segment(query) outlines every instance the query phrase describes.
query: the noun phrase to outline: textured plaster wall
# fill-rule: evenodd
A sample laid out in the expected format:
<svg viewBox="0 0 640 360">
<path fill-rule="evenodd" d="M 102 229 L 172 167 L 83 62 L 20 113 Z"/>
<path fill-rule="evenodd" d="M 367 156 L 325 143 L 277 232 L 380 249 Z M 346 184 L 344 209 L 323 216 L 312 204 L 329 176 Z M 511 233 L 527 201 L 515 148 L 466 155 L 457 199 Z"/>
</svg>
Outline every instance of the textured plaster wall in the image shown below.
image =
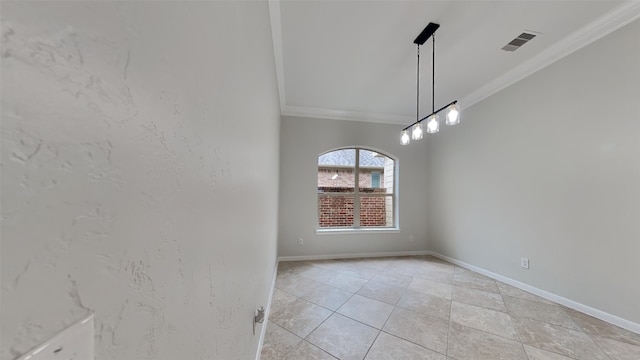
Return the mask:
<svg viewBox="0 0 640 360">
<path fill-rule="evenodd" d="M 432 250 L 640 324 L 640 144 L 640 20 L 628 25 L 464 111 L 462 122 L 454 131 L 442 132 L 430 143 L 429 200 L 430 207 L 429 245 Z M 519 264 L 521 256 L 530 258 L 530 270 L 522 269 Z"/>
<path fill-rule="evenodd" d="M 13 359 L 90 312 L 96 312 L 96 359 L 254 359 L 259 339 L 251 330 L 253 310 L 266 304 L 275 264 L 277 231 L 279 111 L 267 2 L 55 2 L 2 2 L 2 128 L 1 359 Z"/>
</svg>

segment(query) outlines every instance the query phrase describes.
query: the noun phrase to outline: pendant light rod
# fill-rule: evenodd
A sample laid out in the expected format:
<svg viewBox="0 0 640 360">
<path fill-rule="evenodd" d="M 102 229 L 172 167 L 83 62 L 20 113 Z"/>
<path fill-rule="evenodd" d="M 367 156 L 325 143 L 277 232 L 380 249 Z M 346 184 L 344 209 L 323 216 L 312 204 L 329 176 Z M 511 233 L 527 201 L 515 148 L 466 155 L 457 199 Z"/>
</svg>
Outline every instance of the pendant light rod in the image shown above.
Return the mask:
<svg viewBox="0 0 640 360">
<path fill-rule="evenodd" d="M 436 33 L 432 34 L 433 43 L 432 50 L 432 113 L 435 113 L 435 62 L 435 34 Z"/>
<path fill-rule="evenodd" d="M 416 121 L 418 121 L 419 117 L 419 89 L 420 89 L 419 85 L 420 81 L 419 81 L 420 61 L 420 45 L 417 45 L 417 78 L 416 85 L 417 89 L 416 112 Z"/>
<path fill-rule="evenodd" d="M 403 130 L 407 130 L 413 126 L 414 125 L 423 121 L 432 115 L 436 114 L 442 111 L 452 105 L 457 104 L 457 102 L 459 101 L 455 100 L 451 102 L 435 111 L 428 115 L 415 122 L 404 128 L 403 129 Z"/>
</svg>

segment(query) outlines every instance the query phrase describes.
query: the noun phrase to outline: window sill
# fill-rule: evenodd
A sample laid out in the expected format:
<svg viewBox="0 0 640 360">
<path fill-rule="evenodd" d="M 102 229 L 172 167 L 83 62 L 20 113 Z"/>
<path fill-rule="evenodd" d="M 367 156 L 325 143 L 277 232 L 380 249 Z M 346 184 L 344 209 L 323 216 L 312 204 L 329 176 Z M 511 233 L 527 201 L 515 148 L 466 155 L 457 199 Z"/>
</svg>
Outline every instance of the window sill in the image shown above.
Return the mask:
<svg viewBox="0 0 640 360">
<path fill-rule="evenodd" d="M 400 233 L 400 228 L 377 228 L 365 229 L 361 228 L 357 229 L 344 229 L 322 228 L 316 228 L 316 235 L 328 235 L 357 234 L 376 234 L 387 233 L 385 234 L 394 233 Z"/>
</svg>

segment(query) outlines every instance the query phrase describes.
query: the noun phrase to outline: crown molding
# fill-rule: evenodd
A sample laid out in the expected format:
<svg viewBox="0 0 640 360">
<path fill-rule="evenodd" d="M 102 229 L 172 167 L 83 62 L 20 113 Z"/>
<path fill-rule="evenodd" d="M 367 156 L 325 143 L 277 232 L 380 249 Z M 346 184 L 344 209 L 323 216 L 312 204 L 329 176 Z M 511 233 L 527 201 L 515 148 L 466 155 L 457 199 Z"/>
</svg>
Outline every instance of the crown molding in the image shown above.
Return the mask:
<svg viewBox="0 0 640 360">
<path fill-rule="evenodd" d="M 460 106 L 463 108 L 471 106 L 540 70 L 628 24 L 640 17 L 640 1 L 626 1 L 611 12 L 604 15 L 549 47 L 534 57 L 509 71 L 471 93 L 460 99 Z"/>
<path fill-rule="evenodd" d="M 285 105 L 281 115 L 303 117 L 328 119 L 339 120 L 359 121 L 375 123 L 398 124 L 400 125 L 408 123 L 414 122 L 415 118 L 407 116 L 388 114 L 361 112 L 319 108 L 303 107 Z"/>
</svg>

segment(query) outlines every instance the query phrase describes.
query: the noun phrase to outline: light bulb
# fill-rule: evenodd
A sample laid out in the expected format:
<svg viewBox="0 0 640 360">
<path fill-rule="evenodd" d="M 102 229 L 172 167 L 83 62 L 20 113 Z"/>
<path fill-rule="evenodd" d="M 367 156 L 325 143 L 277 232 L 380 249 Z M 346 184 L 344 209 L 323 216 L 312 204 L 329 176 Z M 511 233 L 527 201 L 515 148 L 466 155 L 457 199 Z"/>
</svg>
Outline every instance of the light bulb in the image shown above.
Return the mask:
<svg viewBox="0 0 640 360">
<path fill-rule="evenodd" d="M 451 104 L 448 109 L 448 113 L 446 119 L 446 125 L 455 125 L 459 123 L 460 121 L 460 115 L 459 110 L 457 104 Z"/>
<path fill-rule="evenodd" d="M 403 130 L 401 136 L 401 144 L 404 145 L 408 145 L 410 142 L 410 138 L 408 133 L 407 130 Z"/>
<path fill-rule="evenodd" d="M 423 131 L 421 123 L 418 123 L 414 125 L 412 131 L 412 140 L 419 140 L 423 138 Z"/>
<path fill-rule="evenodd" d="M 439 132 L 439 126 L 438 115 L 434 114 L 429 117 L 429 119 L 427 125 L 427 133 L 435 133 Z"/>
</svg>

